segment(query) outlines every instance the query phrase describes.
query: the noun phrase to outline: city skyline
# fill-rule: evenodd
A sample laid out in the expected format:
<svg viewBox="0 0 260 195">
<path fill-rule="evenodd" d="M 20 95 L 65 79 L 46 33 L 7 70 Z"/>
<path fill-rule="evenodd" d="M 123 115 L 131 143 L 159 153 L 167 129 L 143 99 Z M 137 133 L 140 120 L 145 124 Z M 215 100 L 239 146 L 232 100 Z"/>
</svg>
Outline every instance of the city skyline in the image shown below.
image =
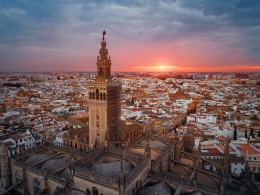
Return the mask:
<svg viewBox="0 0 260 195">
<path fill-rule="evenodd" d="M 260 68 L 260 21 L 259 17 L 260 3 L 255 1 L 229 1 L 207 2 L 199 0 L 195 1 L 176 0 L 144 3 L 139 1 L 126 2 L 120 1 L 107 2 L 101 1 L 84 3 L 80 1 L 67 2 L 61 1 L 50 2 L 44 1 L 31 3 L 24 1 L 1 2 L 0 23 L 1 36 L 0 41 L 0 72 L 17 72 L 82 71 L 96 71 L 96 54 L 99 50 L 102 32 L 105 28 L 107 34 L 106 39 L 113 64 L 113 71 L 118 72 L 251 72 L 259 72 Z"/>
</svg>

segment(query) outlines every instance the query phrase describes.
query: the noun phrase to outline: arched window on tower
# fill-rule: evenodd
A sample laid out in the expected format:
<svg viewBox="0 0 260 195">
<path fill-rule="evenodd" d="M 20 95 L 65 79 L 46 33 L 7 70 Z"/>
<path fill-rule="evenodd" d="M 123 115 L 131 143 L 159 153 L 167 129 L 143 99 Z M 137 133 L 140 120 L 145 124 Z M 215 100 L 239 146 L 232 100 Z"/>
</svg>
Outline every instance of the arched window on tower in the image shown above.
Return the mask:
<svg viewBox="0 0 260 195">
<path fill-rule="evenodd" d="M 108 67 L 106 73 L 108 77 L 110 74 L 109 69 Z"/>
<path fill-rule="evenodd" d="M 107 94 L 103 93 L 103 100 L 106 100 L 106 95 Z"/>
<path fill-rule="evenodd" d="M 86 191 L 86 195 L 91 195 L 91 192 L 88 188 Z"/>
<path fill-rule="evenodd" d="M 36 177 L 34 180 L 34 194 L 36 195 L 40 192 L 41 186 L 40 188 L 40 183 Z"/>
<path fill-rule="evenodd" d="M 17 170 L 16 175 L 16 183 L 20 182 L 22 179 L 20 174 Z M 22 190 L 22 184 L 20 184 L 17 186 L 17 190 L 20 191 Z"/>
<path fill-rule="evenodd" d="M 100 93 L 100 100 L 102 100 L 102 93 Z"/>
<path fill-rule="evenodd" d="M 92 99 L 92 94 L 93 93 L 89 92 L 89 99 Z"/>
<path fill-rule="evenodd" d="M 99 100 L 99 91 L 100 90 L 96 89 L 96 100 Z"/>
<path fill-rule="evenodd" d="M 104 76 L 104 72 L 102 68 L 100 68 L 100 76 Z"/>
<path fill-rule="evenodd" d="M 98 195 L 98 191 L 97 188 L 93 187 L 92 189 L 93 193 L 93 195 Z"/>
</svg>

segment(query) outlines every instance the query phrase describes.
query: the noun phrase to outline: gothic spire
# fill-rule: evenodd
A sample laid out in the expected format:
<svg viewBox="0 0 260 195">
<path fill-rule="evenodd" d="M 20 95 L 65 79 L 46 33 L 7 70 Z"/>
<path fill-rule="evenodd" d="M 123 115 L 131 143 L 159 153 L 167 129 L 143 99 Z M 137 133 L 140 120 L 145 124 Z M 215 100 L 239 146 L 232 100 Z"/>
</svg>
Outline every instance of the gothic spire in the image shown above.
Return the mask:
<svg viewBox="0 0 260 195">
<path fill-rule="evenodd" d="M 145 148 L 145 152 L 147 155 L 148 158 L 151 154 L 151 149 L 149 143 L 149 138 L 147 138 L 147 140 Z"/>
<path fill-rule="evenodd" d="M 8 159 L 9 155 L 8 150 L 2 141 L 2 145 L 1 156 L 1 160 L 5 160 Z"/>
<path fill-rule="evenodd" d="M 199 142 L 198 151 L 198 157 L 200 157 L 201 153 L 201 142 Z"/>
<path fill-rule="evenodd" d="M 229 136 L 227 136 L 226 144 L 225 151 L 223 151 L 227 154 L 229 154 Z"/>
<path fill-rule="evenodd" d="M 124 173 L 123 160 L 121 157 L 120 162 L 120 173 L 121 177 L 122 177 Z"/>
</svg>

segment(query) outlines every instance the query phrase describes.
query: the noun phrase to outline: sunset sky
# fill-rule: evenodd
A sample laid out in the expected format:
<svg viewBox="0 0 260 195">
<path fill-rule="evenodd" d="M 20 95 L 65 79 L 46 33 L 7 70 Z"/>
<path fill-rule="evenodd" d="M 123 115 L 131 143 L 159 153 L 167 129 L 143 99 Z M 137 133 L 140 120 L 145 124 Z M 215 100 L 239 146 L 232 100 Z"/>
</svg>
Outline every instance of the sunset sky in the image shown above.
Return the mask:
<svg viewBox="0 0 260 195">
<path fill-rule="evenodd" d="M 145 71 L 200 72 L 260 72 L 260 0 L 146 0 L 116 0 L 112 1 L 92 0 L 44 0 L 40 1 L 12 0 L 1 0 L 0 5 L 0 72 L 73 71 L 96 71 L 96 58 L 99 51 L 103 29 L 107 32 L 106 38 L 107 46 L 112 62 L 112 71 L 122 71 L 141 72 Z"/>
</svg>

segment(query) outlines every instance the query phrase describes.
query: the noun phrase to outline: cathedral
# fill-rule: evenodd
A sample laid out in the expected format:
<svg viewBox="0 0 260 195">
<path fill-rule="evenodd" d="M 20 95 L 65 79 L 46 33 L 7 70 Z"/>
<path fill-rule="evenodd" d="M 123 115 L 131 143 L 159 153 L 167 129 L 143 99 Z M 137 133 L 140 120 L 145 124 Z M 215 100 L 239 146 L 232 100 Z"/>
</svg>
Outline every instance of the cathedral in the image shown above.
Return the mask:
<svg viewBox="0 0 260 195">
<path fill-rule="evenodd" d="M 248 166 L 240 177 L 230 172 L 229 140 L 227 142 L 223 162 L 219 164 L 202 158 L 200 146 L 196 152 L 194 148 L 193 130 L 191 128 L 187 135 L 181 136 L 170 133 L 162 126 L 159 131 L 150 132 L 144 123 L 141 131 L 139 126 L 135 128 L 136 134 L 131 140 L 125 138 L 128 131 L 122 131 L 119 120 L 120 112 L 120 99 L 121 83 L 112 79 L 111 71 L 111 59 L 108 53 L 104 30 L 101 46 L 97 60 L 97 74 L 95 82 L 89 83 L 89 136 L 84 136 L 85 147 L 70 147 L 66 144 L 54 144 L 54 137 L 49 135 L 47 140 L 45 133 L 41 144 L 15 155 L 10 156 L 4 144 L 1 153 L 1 173 L 0 190 L 1 194 L 57 195 L 138 195 L 159 194 L 163 195 L 232 194 L 259 194 L 260 190 L 249 172 Z M 203 169 L 205 163 L 213 165 L 219 169 L 215 173 Z M 82 139 L 75 135 L 72 139 Z"/>
</svg>

